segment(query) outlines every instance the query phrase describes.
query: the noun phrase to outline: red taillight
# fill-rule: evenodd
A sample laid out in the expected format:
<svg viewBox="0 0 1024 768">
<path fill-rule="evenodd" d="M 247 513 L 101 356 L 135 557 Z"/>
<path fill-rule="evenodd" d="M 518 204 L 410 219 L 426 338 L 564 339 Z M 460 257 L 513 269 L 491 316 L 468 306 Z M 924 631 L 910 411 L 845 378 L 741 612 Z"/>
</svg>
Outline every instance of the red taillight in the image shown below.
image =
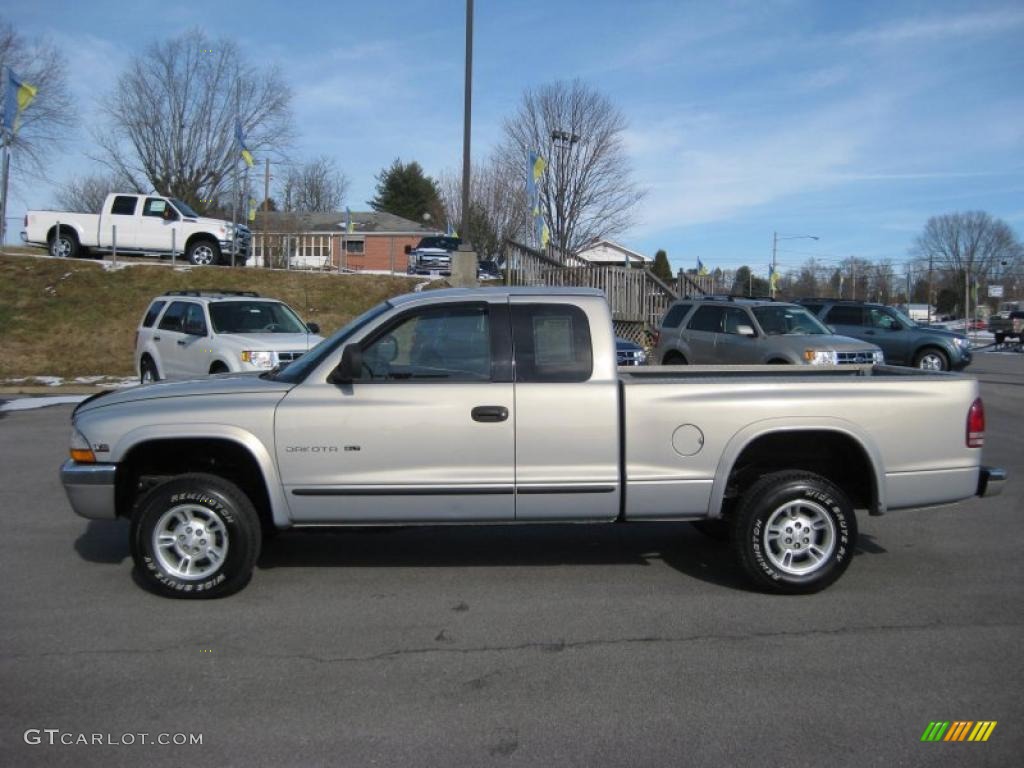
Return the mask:
<svg viewBox="0 0 1024 768">
<path fill-rule="evenodd" d="M 966 447 L 977 448 L 983 447 L 984 442 L 985 418 L 983 403 L 981 398 L 977 398 L 972 404 L 969 410 L 967 418 L 966 437 Z"/>
</svg>

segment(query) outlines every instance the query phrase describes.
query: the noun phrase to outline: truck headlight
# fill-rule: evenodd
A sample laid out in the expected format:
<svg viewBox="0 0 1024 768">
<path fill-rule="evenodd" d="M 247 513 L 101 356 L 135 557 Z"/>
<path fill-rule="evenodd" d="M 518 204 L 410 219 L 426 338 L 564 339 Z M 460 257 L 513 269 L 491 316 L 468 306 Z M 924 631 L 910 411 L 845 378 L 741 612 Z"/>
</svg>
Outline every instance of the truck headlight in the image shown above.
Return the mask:
<svg viewBox="0 0 1024 768">
<path fill-rule="evenodd" d="M 248 363 L 259 368 L 271 369 L 274 365 L 274 352 L 265 350 L 248 350 L 241 352 L 241 362 Z"/>
<path fill-rule="evenodd" d="M 95 455 L 89 442 L 82 433 L 73 427 L 69 443 L 69 453 L 72 460 L 78 463 L 96 463 Z"/>
<path fill-rule="evenodd" d="M 838 365 L 838 356 L 836 350 L 818 350 L 807 348 L 804 352 L 804 358 L 806 362 L 811 365 Z"/>
</svg>

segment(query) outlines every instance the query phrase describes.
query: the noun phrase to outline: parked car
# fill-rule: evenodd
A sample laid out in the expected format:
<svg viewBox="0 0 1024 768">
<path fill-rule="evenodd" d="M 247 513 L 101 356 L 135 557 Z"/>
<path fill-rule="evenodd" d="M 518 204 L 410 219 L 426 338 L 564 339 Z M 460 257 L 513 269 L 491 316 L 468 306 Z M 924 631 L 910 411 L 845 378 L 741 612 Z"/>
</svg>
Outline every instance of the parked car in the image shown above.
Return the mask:
<svg viewBox="0 0 1024 768">
<path fill-rule="evenodd" d="M 618 366 L 638 366 L 645 365 L 647 361 L 647 354 L 643 346 L 637 343 L 621 337 L 615 337 L 617 361 Z"/>
<path fill-rule="evenodd" d="M 62 480 L 73 510 L 88 519 L 127 518 L 137 580 L 161 595 L 189 598 L 220 597 L 245 587 L 258 560 L 262 532 L 299 526 L 578 523 L 727 520 L 739 566 L 758 589 L 802 594 L 823 589 L 844 574 L 858 546 L 858 513 L 876 515 L 999 493 L 1006 472 L 981 466 L 985 424 L 978 381 L 970 377 L 875 368 L 760 370 L 616 369 L 612 315 L 602 292 L 594 289 L 481 288 L 425 291 L 390 299 L 363 314 L 299 360 L 278 371 L 131 388 L 93 396 L 75 408 Z"/>
<path fill-rule="evenodd" d="M 452 254 L 457 251 L 462 240 L 456 237 L 440 235 L 422 237 L 415 248 L 407 247 L 408 263 L 407 274 L 428 275 L 433 274 L 450 275 Z"/>
<path fill-rule="evenodd" d="M 181 200 L 167 196 L 112 193 L 107 196 L 99 214 L 32 210 L 26 212 L 21 239 L 28 244 L 48 248 L 53 255 L 67 258 L 112 252 L 116 248 L 118 254 L 129 255 L 148 254 L 171 255 L 173 250 L 195 265 L 231 264 L 232 248 L 236 249 L 234 263 L 240 265 L 246 262 L 250 249 L 251 233 L 248 227 L 217 219 L 202 217 Z"/>
<path fill-rule="evenodd" d="M 998 311 L 988 319 L 988 329 L 993 333 L 996 344 L 1001 344 L 1008 338 L 1015 338 L 1020 341 L 1024 339 L 1022 325 L 1024 325 L 1024 302 L 1017 300 L 1000 303 Z"/>
<path fill-rule="evenodd" d="M 700 364 L 726 364 L 869 365 L 884 363 L 883 352 L 873 344 L 836 335 L 800 306 L 766 299 L 747 299 L 732 297 L 705 297 L 679 300 L 671 306 L 663 319 L 656 338 L 654 359 L 663 365 Z"/>
<path fill-rule="evenodd" d="M 256 292 L 219 291 L 170 291 L 153 299 L 137 329 L 135 357 L 137 375 L 143 384 L 166 379 L 188 379 L 216 373 L 262 371 L 292 362 L 322 340 L 316 323 L 305 324 L 293 310 L 278 300 L 260 297 Z"/>
<path fill-rule="evenodd" d="M 964 335 L 943 329 L 920 325 L 896 309 L 881 304 L 849 300 L 821 299 L 802 299 L 797 301 L 838 333 L 874 343 L 882 348 L 887 363 L 938 371 L 961 370 L 972 361 L 971 341 Z"/>
</svg>

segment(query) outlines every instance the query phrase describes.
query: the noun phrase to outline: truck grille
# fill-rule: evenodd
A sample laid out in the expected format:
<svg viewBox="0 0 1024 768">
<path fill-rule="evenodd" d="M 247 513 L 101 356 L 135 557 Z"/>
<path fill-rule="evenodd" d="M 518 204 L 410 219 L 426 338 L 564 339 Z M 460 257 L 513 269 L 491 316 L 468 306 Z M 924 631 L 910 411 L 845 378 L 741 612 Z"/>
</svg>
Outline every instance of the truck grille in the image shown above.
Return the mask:
<svg viewBox="0 0 1024 768">
<path fill-rule="evenodd" d="M 874 363 L 874 355 L 872 351 L 864 351 L 854 352 L 838 352 L 837 359 L 838 364 L 846 364 L 869 365 Z"/>
</svg>

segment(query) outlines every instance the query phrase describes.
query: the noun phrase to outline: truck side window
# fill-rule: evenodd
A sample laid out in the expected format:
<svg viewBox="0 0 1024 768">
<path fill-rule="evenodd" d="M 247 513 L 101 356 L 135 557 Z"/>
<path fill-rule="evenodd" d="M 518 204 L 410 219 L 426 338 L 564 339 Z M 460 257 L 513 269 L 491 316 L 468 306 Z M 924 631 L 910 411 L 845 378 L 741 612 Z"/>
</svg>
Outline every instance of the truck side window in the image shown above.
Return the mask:
<svg viewBox="0 0 1024 768">
<path fill-rule="evenodd" d="M 484 305 L 460 305 L 425 309 L 401 320 L 363 349 L 363 369 L 361 379 L 365 381 L 393 381 L 410 380 L 433 381 L 488 381 L 491 377 L 491 340 L 488 311 Z"/>
<path fill-rule="evenodd" d="M 134 215 L 138 198 L 131 196 L 116 196 L 112 204 L 111 209 L 111 215 L 125 215 L 129 216 Z"/>
<path fill-rule="evenodd" d="M 142 324 L 144 328 L 151 328 L 159 314 L 161 309 L 165 306 L 166 302 L 161 300 L 153 302 L 146 314 Z"/>
<path fill-rule="evenodd" d="M 667 328 L 677 328 L 692 305 L 688 303 L 684 304 L 677 304 L 671 307 L 665 317 L 662 323 L 662 327 Z"/>
<path fill-rule="evenodd" d="M 589 379 L 593 371 L 592 341 L 586 314 L 578 307 L 566 304 L 512 305 L 513 346 L 515 350 L 516 382 L 583 382 Z"/>
<path fill-rule="evenodd" d="M 186 302 L 174 301 L 165 312 L 159 324 L 159 330 L 182 332 L 183 322 L 188 306 L 192 302 Z"/>
<path fill-rule="evenodd" d="M 688 330 L 701 331 L 716 333 L 722 332 L 722 324 L 725 307 L 715 306 L 705 305 L 698 308 L 693 314 L 687 327 Z"/>
<path fill-rule="evenodd" d="M 835 325 L 849 325 L 858 326 L 862 325 L 862 308 L 859 306 L 851 306 L 835 305 L 828 313 L 825 322 Z"/>
<path fill-rule="evenodd" d="M 144 207 L 143 216 L 147 217 L 164 218 L 166 210 L 168 212 L 168 204 L 166 200 L 159 198 L 147 198 Z"/>
</svg>

